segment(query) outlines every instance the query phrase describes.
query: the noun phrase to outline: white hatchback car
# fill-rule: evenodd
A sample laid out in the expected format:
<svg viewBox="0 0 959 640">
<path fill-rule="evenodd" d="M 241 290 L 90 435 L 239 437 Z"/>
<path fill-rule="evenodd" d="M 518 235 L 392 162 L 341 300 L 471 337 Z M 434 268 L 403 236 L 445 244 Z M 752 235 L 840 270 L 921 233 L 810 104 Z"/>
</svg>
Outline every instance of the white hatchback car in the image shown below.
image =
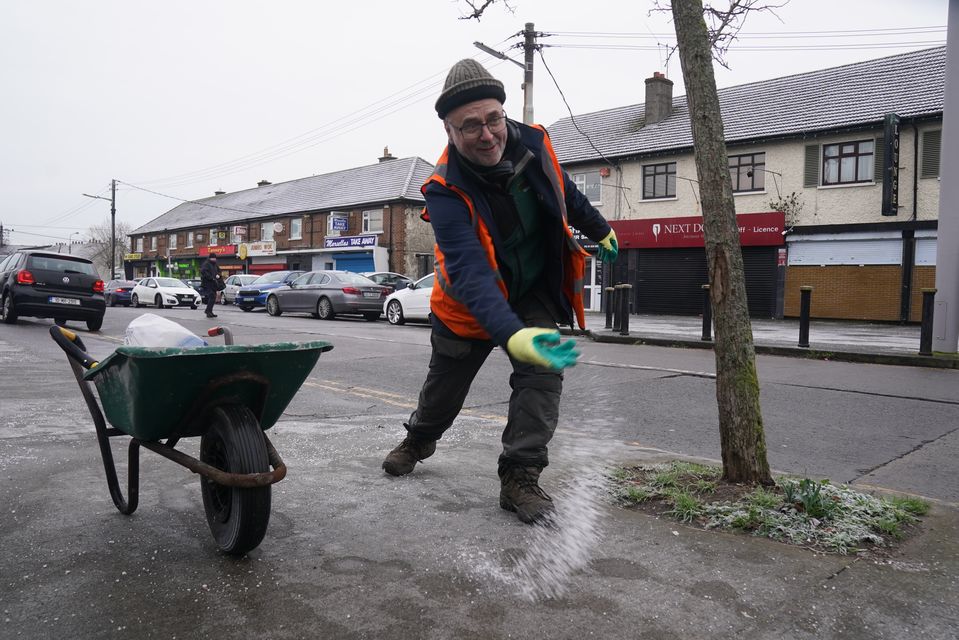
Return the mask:
<svg viewBox="0 0 959 640">
<path fill-rule="evenodd" d="M 243 287 L 250 284 L 259 278 L 259 275 L 253 274 L 235 274 L 228 277 L 225 281 L 226 286 L 222 293 L 221 302 L 224 304 L 233 304 L 238 291 Z"/>
<path fill-rule="evenodd" d="M 390 324 L 399 325 L 408 320 L 428 320 L 431 312 L 430 305 L 430 298 L 435 278 L 435 272 L 414 282 L 407 287 L 389 295 L 384 304 L 384 314 Z"/>
<path fill-rule="evenodd" d="M 198 292 L 179 279 L 167 277 L 146 277 L 137 282 L 131 294 L 131 302 L 134 307 L 140 307 L 145 305 L 152 304 L 158 308 L 182 306 L 188 306 L 195 310 L 201 303 L 201 297 Z"/>
</svg>

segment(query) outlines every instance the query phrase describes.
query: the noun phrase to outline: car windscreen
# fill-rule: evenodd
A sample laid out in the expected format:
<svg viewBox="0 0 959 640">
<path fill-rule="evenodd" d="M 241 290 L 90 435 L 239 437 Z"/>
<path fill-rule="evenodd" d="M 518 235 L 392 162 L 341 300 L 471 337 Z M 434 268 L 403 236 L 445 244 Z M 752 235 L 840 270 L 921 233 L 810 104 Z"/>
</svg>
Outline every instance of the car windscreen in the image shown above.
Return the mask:
<svg viewBox="0 0 959 640">
<path fill-rule="evenodd" d="M 257 284 L 278 283 L 283 282 L 289 272 L 271 272 L 261 276 L 253 283 Z"/>
<path fill-rule="evenodd" d="M 255 275 L 240 275 L 242 276 L 237 276 L 241 284 L 249 284 L 257 280 L 259 277 Z"/>
<path fill-rule="evenodd" d="M 181 281 L 182 280 L 171 278 L 155 278 L 158 285 L 163 287 L 184 288 L 188 288 L 186 284 Z"/>
<path fill-rule="evenodd" d="M 67 273 L 79 273 L 94 276 L 98 275 L 92 263 L 66 257 L 61 257 L 41 255 L 30 255 L 27 260 L 26 269 L 31 269 L 55 271 Z"/>
<path fill-rule="evenodd" d="M 365 276 L 350 272 L 336 274 L 337 279 L 342 282 L 350 284 L 362 285 L 365 286 L 375 285 L 377 284 Z"/>
</svg>

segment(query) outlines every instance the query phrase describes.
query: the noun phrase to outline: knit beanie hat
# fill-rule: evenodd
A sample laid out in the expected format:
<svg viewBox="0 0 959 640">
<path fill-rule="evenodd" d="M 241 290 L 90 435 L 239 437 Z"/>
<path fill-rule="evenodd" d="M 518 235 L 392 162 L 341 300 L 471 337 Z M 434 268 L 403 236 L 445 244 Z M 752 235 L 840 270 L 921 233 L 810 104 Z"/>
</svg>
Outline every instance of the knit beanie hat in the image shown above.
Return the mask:
<svg viewBox="0 0 959 640">
<path fill-rule="evenodd" d="M 504 104 L 506 97 L 503 83 L 495 78 L 479 63 L 472 59 L 467 58 L 459 61 L 451 68 L 446 79 L 443 90 L 436 102 L 435 108 L 439 117 L 443 120 L 449 112 L 462 105 L 481 99 L 492 98 Z"/>
</svg>

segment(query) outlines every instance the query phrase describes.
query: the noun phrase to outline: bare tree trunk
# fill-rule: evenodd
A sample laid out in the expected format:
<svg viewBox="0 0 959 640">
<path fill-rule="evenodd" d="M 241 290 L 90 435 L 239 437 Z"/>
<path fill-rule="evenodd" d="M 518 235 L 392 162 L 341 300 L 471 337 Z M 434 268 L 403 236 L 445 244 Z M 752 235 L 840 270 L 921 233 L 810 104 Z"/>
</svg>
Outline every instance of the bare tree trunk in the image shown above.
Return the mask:
<svg viewBox="0 0 959 640">
<path fill-rule="evenodd" d="M 732 482 L 773 485 L 768 465 L 751 328 L 746 297 L 744 271 L 719 103 L 713 70 L 712 53 L 701 0 L 671 0 L 695 150 L 695 159 L 703 210 L 704 231 L 715 332 L 716 381 L 724 478 Z"/>
</svg>

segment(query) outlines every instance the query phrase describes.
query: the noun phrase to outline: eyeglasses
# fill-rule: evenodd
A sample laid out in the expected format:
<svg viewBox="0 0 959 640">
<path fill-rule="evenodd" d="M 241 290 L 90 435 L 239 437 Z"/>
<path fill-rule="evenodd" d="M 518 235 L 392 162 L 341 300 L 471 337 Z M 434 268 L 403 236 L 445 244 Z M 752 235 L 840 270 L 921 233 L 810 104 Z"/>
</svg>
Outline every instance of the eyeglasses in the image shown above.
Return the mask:
<svg viewBox="0 0 959 640">
<path fill-rule="evenodd" d="M 458 127 L 450 124 L 452 128 L 457 129 L 465 138 L 476 138 L 480 137 L 484 126 L 492 133 L 497 133 L 505 129 L 507 120 L 505 110 L 500 114 L 491 116 L 484 122 L 468 122 L 462 126 Z"/>
</svg>

